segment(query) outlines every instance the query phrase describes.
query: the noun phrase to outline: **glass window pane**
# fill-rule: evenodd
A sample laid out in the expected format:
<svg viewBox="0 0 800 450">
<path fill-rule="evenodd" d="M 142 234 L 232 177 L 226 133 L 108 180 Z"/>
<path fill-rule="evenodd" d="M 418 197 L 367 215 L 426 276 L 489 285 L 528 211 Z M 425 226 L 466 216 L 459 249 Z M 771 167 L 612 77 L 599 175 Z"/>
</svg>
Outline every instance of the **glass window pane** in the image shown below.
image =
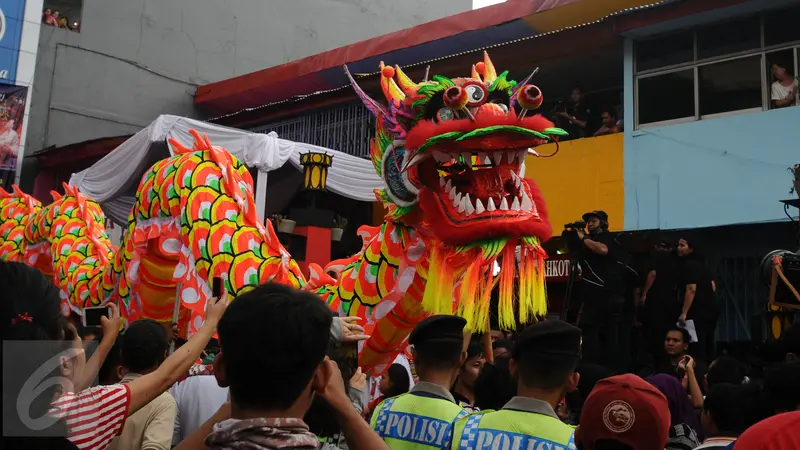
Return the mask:
<svg viewBox="0 0 800 450">
<path fill-rule="evenodd" d="M 698 59 L 720 56 L 760 48 L 760 19 L 758 15 L 749 18 L 703 27 L 697 29 L 697 37 Z"/>
<path fill-rule="evenodd" d="M 692 69 L 650 77 L 638 79 L 638 115 L 640 124 L 656 122 L 689 117 L 694 117 L 694 74 Z"/>
<path fill-rule="evenodd" d="M 794 49 L 790 48 L 788 49 L 770 52 L 766 54 L 766 72 L 768 83 L 766 87 L 768 96 L 769 104 L 771 109 L 777 108 L 782 106 L 777 105 L 776 101 L 785 99 L 790 93 L 791 84 L 789 83 L 794 77 Z M 777 78 L 780 73 L 781 81 Z"/>
<path fill-rule="evenodd" d="M 762 107 L 762 89 L 760 55 L 702 66 L 698 68 L 699 78 L 700 116 L 758 107 Z"/>
<path fill-rule="evenodd" d="M 642 71 L 684 63 L 692 61 L 694 57 L 693 33 L 691 31 L 663 37 L 636 42 L 636 71 Z"/>
<path fill-rule="evenodd" d="M 770 46 L 790 42 L 800 41 L 800 28 L 797 23 L 800 23 L 800 7 L 768 12 L 764 14 L 764 31 L 765 45 Z"/>
</svg>

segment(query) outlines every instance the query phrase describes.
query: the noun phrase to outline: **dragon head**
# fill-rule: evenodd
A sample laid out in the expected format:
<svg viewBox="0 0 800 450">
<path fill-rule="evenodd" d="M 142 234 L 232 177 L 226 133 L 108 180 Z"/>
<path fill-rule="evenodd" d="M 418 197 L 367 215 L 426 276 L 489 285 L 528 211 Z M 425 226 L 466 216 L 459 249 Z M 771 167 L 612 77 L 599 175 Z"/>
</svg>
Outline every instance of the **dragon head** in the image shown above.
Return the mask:
<svg viewBox="0 0 800 450">
<path fill-rule="evenodd" d="M 498 74 L 488 55 L 484 52 L 484 60 L 473 66 L 471 76 L 452 79 L 437 75 L 416 84 L 398 67 L 381 66 L 381 87 L 388 104 L 384 105 L 370 98 L 347 73 L 358 95 L 378 120 L 376 135 L 371 145 L 372 160 L 385 185 L 376 195 L 388 208 L 391 219 L 413 225 L 421 223 L 439 240 L 449 245 L 464 245 L 477 241 L 527 236 L 536 237 L 543 241 L 550 237 L 551 229 L 541 195 L 533 181 L 524 178 L 524 159 L 529 149 L 567 134 L 540 115 L 526 116 L 527 112 L 541 106 L 543 96 L 539 88 L 529 82 L 533 74 L 520 83 L 507 79 L 508 71 Z"/>
</svg>

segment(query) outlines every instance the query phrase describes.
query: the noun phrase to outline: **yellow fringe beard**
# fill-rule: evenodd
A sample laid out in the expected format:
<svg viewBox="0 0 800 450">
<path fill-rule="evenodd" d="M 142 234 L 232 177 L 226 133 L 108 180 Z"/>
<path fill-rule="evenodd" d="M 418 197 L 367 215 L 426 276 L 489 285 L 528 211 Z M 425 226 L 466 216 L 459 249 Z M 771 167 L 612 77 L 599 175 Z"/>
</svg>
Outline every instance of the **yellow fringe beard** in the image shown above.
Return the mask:
<svg viewBox="0 0 800 450">
<path fill-rule="evenodd" d="M 467 330 L 474 332 L 486 332 L 489 328 L 490 301 L 493 289 L 499 284 L 498 322 L 501 329 L 515 329 L 518 323 L 525 324 L 547 314 L 547 304 L 545 282 L 545 253 L 537 237 L 524 237 L 486 241 L 463 247 L 452 247 L 441 244 L 434 246 L 431 252 L 422 302 L 423 308 L 432 314 L 455 314 L 467 320 Z M 521 248 L 520 261 L 517 265 L 515 251 L 518 244 Z M 500 271 L 495 277 L 494 262 L 500 263 Z"/>
</svg>

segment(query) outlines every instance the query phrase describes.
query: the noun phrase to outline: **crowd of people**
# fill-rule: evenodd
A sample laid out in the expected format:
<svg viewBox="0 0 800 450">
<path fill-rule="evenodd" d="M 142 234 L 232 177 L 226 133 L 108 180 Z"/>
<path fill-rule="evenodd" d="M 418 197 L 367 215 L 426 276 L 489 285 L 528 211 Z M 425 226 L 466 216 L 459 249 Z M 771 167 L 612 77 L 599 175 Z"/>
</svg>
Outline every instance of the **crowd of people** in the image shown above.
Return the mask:
<svg viewBox="0 0 800 450">
<path fill-rule="evenodd" d="M 134 322 L 120 335 L 122 320 L 115 305 L 99 328 L 83 327 L 61 314 L 59 291 L 47 277 L 28 265 L 0 261 L 4 366 L 13 361 L 13 378 L 4 370 L 3 402 L 4 428 L 3 448 L 15 449 L 275 449 L 530 449 L 637 450 L 723 448 L 751 450 L 800 448 L 800 323 L 789 329 L 777 344 L 765 347 L 763 360 L 746 364 L 726 355 L 703 362 L 704 349 L 692 344 L 687 328 L 674 325 L 664 330 L 659 359 L 648 374 L 625 373 L 604 361 L 585 361 L 586 331 L 560 320 L 546 320 L 515 330 L 492 330 L 491 354 L 483 337 L 466 332 L 464 318 L 444 315 L 432 316 L 418 323 L 408 338 L 410 357 L 401 355 L 380 377 L 367 377 L 347 355 L 351 344 L 367 339 L 356 319 L 336 317 L 316 295 L 271 282 L 232 299 L 226 294 L 210 300 L 204 325 L 185 342 L 157 322 L 145 319 Z M 656 294 L 651 283 L 646 301 Z M 45 417 L 45 425 L 29 420 Z"/>
<path fill-rule="evenodd" d="M 46 25 L 58 28 L 62 28 L 77 32 L 80 32 L 80 22 L 76 20 L 71 21 L 69 17 L 60 15 L 62 14 L 58 11 L 53 11 L 52 8 L 45 8 L 42 13 L 41 22 Z"/>
</svg>

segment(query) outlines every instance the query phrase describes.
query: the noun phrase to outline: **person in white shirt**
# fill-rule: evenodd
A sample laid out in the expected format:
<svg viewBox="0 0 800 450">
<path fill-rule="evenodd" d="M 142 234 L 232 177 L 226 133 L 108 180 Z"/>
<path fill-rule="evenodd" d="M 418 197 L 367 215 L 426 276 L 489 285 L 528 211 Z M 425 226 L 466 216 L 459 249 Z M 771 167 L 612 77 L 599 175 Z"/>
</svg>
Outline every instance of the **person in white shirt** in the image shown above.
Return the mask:
<svg viewBox="0 0 800 450">
<path fill-rule="evenodd" d="M 219 387 L 215 375 L 197 375 L 188 377 L 172 386 L 170 391 L 177 404 L 177 411 L 172 439 L 172 446 L 177 445 L 203 424 L 207 420 L 213 416 L 228 399 L 230 389 Z"/>
<path fill-rule="evenodd" d="M 771 66 L 772 73 L 776 80 L 771 87 L 771 98 L 774 108 L 780 108 L 797 105 L 798 81 L 790 72 L 786 64 L 775 62 Z"/>
</svg>

